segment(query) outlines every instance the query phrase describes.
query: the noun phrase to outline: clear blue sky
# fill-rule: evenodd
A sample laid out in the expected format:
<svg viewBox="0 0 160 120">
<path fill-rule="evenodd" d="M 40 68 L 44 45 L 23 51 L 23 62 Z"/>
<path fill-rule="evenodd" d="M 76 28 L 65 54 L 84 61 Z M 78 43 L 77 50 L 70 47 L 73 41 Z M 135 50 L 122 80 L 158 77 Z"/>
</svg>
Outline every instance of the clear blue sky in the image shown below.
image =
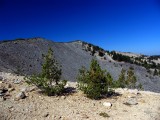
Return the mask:
<svg viewBox="0 0 160 120">
<path fill-rule="evenodd" d="M 43 37 L 50 40 L 59 41 L 63 42 L 74 40 L 82 40 L 98 45 L 107 50 L 114 50 L 128 52 L 133 52 L 147 54 L 160 54 L 160 0 L 0 0 L 0 40 L 20 38 Z"/>
</svg>

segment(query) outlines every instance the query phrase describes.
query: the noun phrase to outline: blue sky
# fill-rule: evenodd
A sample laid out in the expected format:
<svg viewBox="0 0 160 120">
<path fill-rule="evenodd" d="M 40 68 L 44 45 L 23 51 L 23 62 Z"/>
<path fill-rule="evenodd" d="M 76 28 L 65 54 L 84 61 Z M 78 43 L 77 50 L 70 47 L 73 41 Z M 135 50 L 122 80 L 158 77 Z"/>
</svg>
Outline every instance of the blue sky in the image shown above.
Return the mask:
<svg viewBox="0 0 160 120">
<path fill-rule="evenodd" d="M 98 45 L 107 50 L 114 50 L 128 52 L 132 52 L 146 54 L 151 55 L 156 54 L 160 54 L 160 0 L 0 0 L 0 40 L 5 40 L 9 39 L 22 38 L 43 37 L 50 40 L 62 42 L 66 42 L 74 40 L 82 40 Z"/>
</svg>

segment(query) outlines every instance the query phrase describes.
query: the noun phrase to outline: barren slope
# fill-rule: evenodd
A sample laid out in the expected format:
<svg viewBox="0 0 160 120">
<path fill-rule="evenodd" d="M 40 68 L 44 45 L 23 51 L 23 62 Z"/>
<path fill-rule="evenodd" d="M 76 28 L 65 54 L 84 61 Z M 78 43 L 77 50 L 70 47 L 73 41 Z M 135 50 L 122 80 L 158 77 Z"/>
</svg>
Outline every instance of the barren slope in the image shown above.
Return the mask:
<svg viewBox="0 0 160 120">
<path fill-rule="evenodd" d="M 85 51 L 82 46 L 82 42 L 78 41 L 71 42 L 65 43 L 59 43 L 51 41 L 46 40 L 42 38 L 32 38 L 34 39 L 18 40 L 5 42 L 1 42 L 0 45 L 0 71 L 16 73 L 28 74 L 29 75 L 33 74 L 38 73 L 41 71 L 42 58 L 42 54 L 46 53 L 49 47 L 51 47 L 54 51 L 55 56 L 59 63 L 62 65 L 63 79 L 66 79 L 70 81 L 76 81 L 76 77 L 79 69 L 83 66 L 89 67 L 89 64 L 93 56 L 90 55 L 90 53 Z M 110 56 L 106 55 L 107 60 L 101 59 L 101 57 L 96 57 L 98 60 L 103 69 L 107 69 L 108 72 L 110 72 L 115 80 L 117 79 L 119 75 L 122 68 L 128 69 L 131 65 L 133 67 L 137 77 L 138 81 L 138 83 L 142 83 L 143 86 L 145 90 L 148 90 L 156 92 L 160 92 L 160 77 L 151 75 L 152 74 L 147 73 L 147 70 L 143 67 L 126 63 L 121 62 L 121 63 L 111 60 Z"/>
</svg>

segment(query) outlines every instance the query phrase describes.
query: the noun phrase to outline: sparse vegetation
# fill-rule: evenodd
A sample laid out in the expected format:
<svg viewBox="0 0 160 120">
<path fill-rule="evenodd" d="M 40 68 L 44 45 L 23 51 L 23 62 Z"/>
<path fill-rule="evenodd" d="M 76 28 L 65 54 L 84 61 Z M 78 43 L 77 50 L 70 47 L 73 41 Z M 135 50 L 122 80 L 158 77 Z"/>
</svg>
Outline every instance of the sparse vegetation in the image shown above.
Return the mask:
<svg viewBox="0 0 160 120">
<path fill-rule="evenodd" d="M 103 112 L 102 112 L 98 114 L 101 116 L 104 117 L 110 117 L 107 113 Z"/>
<path fill-rule="evenodd" d="M 67 81 L 64 81 L 60 82 L 61 72 L 62 74 L 61 69 L 61 67 L 56 60 L 53 55 L 53 52 L 51 48 L 48 51 L 47 55 L 43 55 L 44 61 L 44 62 L 42 66 L 42 72 L 38 75 L 32 75 L 32 76 L 27 78 L 26 81 L 29 84 L 33 84 L 35 85 L 43 91 L 48 95 L 59 95 L 63 93 L 64 91 L 64 86 L 65 86 Z"/>
</svg>

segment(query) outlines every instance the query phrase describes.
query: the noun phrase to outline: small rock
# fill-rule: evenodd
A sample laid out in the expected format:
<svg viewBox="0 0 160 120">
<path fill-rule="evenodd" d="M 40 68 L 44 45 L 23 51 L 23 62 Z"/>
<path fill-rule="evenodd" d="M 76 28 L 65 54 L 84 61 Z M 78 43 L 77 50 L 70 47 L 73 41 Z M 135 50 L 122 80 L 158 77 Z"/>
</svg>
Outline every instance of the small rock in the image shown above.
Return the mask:
<svg viewBox="0 0 160 120">
<path fill-rule="evenodd" d="M 32 86 L 31 88 L 30 86 L 28 92 L 31 92 L 36 90 L 38 88 L 36 86 Z"/>
<path fill-rule="evenodd" d="M 5 100 L 4 97 L 0 97 L 0 102 L 3 102 Z"/>
<path fill-rule="evenodd" d="M 137 97 L 132 95 L 132 96 L 129 95 L 126 97 L 131 98 L 135 98 Z"/>
<path fill-rule="evenodd" d="M 103 106 L 107 107 L 111 107 L 113 105 L 109 102 L 105 102 L 104 101 Z"/>
<path fill-rule="evenodd" d="M 10 109 L 14 107 L 12 106 L 7 107 Z"/>
<path fill-rule="evenodd" d="M 21 83 L 21 80 L 17 79 L 13 81 L 14 84 L 18 84 Z"/>
<path fill-rule="evenodd" d="M 3 97 L 6 99 L 10 99 L 11 95 L 8 93 L 6 93 Z"/>
<path fill-rule="evenodd" d="M 43 117 L 48 117 L 49 115 L 48 111 L 47 113 L 44 114 Z"/>
<path fill-rule="evenodd" d="M 37 89 L 37 87 L 35 86 L 31 87 L 25 87 L 21 89 L 21 92 L 31 92 Z"/>
<path fill-rule="evenodd" d="M 89 117 L 85 114 L 83 114 L 82 117 L 84 119 L 88 119 Z"/>
<path fill-rule="evenodd" d="M 138 90 L 136 89 L 133 90 L 131 89 L 127 91 L 129 92 L 129 93 L 137 95 L 138 94 Z"/>
<path fill-rule="evenodd" d="M 17 94 L 16 99 L 17 100 L 24 99 L 26 96 L 24 92 L 19 92 L 21 93 Z"/>
<path fill-rule="evenodd" d="M 70 84 L 68 82 L 65 86 L 65 88 L 70 87 Z"/>
<path fill-rule="evenodd" d="M 9 87 L 8 92 L 11 92 L 15 90 L 15 88 L 10 88 Z"/>
<path fill-rule="evenodd" d="M 28 90 L 28 88 L 26 87 L 23 88 L 19 91 L 23 92 L 27 92 Z"/>
<path fill-rule="evenodd" d="M 66 99 L 66 96 L 61 96 L 62 99 Z"/>
<path fill-rule="evenodd" d="M 137 105 L 138 103 L 136 98 L 130 98 L 123 104 L 128 105 Z"/>
<path fill-rule="evenodd" d="M 120 94 L 124 94 L 125 90 L 124 92 L 124 89 L 120 88 L 116 88 L 118 89 L 115 89 L 115 92 Z"/>
<path fill-rule="evenodd" d="M 127 91 L 128 89 L 129 88 L 124 88 L 124 91 Z"/>
<path fill-rule="evenodd" d="M 0 96 L 4 96 L 4 93 L 0 93 Z"/>
<path fill-rule="evenodd" d="M 8 90 L 9 89 L 3 88 L 1 89 L 0 90 L 0 96 L 4 96 L 5 94 Z"/>
</svg>

